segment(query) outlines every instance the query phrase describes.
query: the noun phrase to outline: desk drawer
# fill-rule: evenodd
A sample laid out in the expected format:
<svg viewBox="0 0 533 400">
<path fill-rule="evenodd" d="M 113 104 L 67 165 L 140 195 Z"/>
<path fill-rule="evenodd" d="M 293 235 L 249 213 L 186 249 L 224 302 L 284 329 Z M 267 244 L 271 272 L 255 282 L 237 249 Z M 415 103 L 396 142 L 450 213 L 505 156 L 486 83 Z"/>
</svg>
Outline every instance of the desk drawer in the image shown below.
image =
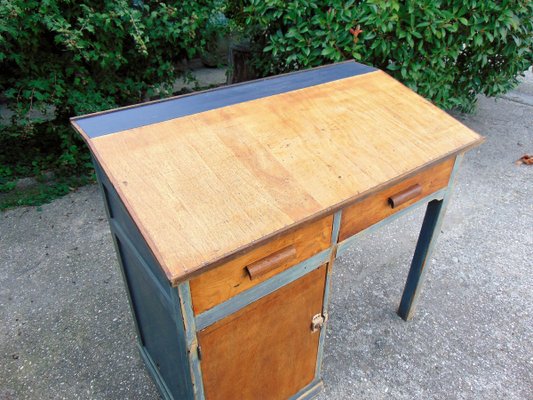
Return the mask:
<svg viewBox="0 0 533 400">
<path fill-rule="evenodd" d="M 455 160 L 454 158 L 450 158 L 394 185 L 384 189 L 375 194 L 369 196 L 354 204 L 343 209 L 341 224 L 339 235 L 339 241 L 342 241 L 423 198 L 447 186 Z"/>
<path fill-rule="evenodd" d="M 206 272 L 190 280 L 190 287 L 194 313 L 197 315 L 217 305 L 289 268 L 326 249 L 330 246 L 332 227 L 332 215 L 305 225 L 281 236 L 273 239 L 267 243 L 254 249 L 243 255 L 220 266 Z"/>
</svg>

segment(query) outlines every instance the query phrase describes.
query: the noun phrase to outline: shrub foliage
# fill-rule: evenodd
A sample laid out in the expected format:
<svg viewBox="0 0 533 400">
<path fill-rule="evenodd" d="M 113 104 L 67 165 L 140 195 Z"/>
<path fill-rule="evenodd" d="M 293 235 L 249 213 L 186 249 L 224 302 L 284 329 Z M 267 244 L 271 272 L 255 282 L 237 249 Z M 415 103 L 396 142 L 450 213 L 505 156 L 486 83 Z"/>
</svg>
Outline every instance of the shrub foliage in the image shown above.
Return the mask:
<svg viewBox="0 0 533 400">
<path fill-rule="evenodd" d="M 257 44 L 254 60 L 256 69 L 263 75 L 299 69 L 352 58 L 383 69 L 444 109 L 458 108 L 469 112 L 475 103 L 476 95 L 481 93 L 492 96 L 505 92 L 517 83 L 516 77 L 533 63 L 533 2 L 510 0 L 421 0 L 393 1 L 369 0 L 360 1 L 286 0 L 248 0 L 243 8 L 247 28 Z"/>
</svg>

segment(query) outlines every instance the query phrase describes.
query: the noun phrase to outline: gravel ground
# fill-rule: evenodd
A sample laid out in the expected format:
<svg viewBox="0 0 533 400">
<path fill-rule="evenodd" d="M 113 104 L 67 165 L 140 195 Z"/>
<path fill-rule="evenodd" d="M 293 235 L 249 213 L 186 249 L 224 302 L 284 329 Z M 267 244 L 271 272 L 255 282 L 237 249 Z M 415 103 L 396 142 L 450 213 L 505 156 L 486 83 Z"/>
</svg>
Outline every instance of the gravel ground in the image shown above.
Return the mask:
<svg viewBox="0 0 533 400">
<path fill-rule="evenodd" d="M 458 116 L 463 122 L 486 137 L 486 143 L 466 155 L 435 252 L 414 320 L 406 323 L 395 314 L 422 217 L 422 211 L 403 217 L 395 223 L 363 239 L 337 260 L 334 274 L 328 331 L 323 368 L 325 388 L 318 399 L 533 399 L 533 167 L 515 165 L 514 161 L 525 153 L 533 154 L 533 105 L 508 99 L 496 100 L 481 98 L 477 112 L 470 116 Z M 100 195 L 96 186 L 87 186 L 48 205 L 9 210 L 0 214 L 0 399 L 158 399 L 158 393 L 142 364 L 135 345 L 134 329 L 117 265 Z M 527 100 L 531 86 L 524 88 Z"/>
</svg>

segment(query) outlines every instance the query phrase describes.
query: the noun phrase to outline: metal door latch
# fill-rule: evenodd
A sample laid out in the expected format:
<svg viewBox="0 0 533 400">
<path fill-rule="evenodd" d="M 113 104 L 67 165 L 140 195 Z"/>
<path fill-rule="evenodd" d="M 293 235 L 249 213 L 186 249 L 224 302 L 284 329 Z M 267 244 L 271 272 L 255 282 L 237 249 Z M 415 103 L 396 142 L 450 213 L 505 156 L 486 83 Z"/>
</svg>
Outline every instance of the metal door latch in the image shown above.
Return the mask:
<svg viewBox="0 0 533 400">
<path fill-rule="evenodd" d="M 317 314 L 312 318 L 311 325 L 311 332 L 316 332 L 322 328 L 327 319 L 327 314 L 323 315 L 321 314 Z"/>
</svg>

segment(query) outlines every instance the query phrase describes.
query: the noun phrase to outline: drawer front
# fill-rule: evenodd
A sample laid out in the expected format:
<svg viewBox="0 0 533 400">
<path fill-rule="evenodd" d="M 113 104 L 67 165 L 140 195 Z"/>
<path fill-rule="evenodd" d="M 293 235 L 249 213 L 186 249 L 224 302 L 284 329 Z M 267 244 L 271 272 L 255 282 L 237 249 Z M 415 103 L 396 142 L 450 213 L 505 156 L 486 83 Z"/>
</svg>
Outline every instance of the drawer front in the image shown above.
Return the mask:
<svg viewBox="0 0 533 400">
<path fill-rule="evenodd" d="M 241 256 L 194 278 L 190 280 L 190 287 L 194 313 L 197 315 L 268 279 L 329 247 L 331 243 L 332 221 L 333 217 L 331 215 L 316 221 L 305 225 L 293 231 L 273 239 L 264 245 L 260 246 Z"/>
<path fill-rule="evenodd" d="M 343 209 L 341 224 L 339 235 L 339 241 L 342 241 L 404 208 L 433 193 L 438 190 L 447 187 L 455 159 L 451 158 L 427 169 L 390 187 L 385 189 Z"/>
<path fill-rule="evenodd" d="M 230 399 L 253 400 L 257 399 L 284 400 L 296 394 L 299 390 L 312 382 L 314 378 L 319 344 L 320 330 L 312 330 L 312 317 L 322 312 L 326 275 L 326 266 L 322 266 L 299 279 L 262 298 L 233 314 L 198 332 L 198 342 L 202 353 L 201 367 L 206 400 L 225 400 Z"/>
</svg>

